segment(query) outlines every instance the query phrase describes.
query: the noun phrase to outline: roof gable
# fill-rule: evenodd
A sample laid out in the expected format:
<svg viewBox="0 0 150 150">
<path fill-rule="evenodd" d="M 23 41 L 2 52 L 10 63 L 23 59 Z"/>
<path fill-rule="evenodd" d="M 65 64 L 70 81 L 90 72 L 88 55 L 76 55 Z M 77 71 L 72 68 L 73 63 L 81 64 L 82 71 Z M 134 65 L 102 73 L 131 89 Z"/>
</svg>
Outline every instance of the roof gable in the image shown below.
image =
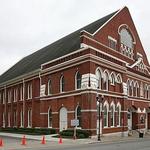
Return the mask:
<svg viewBox="0 0 150 150">
<path fill-rule="evenodd" d="M 95 40 L 96 40 L 105 45 L 108 46 L 108 36 L 112 37 L 113 39 L 117 41 L 118 46 L 119 46 L 120 40 L 120 35 L 119 30 L 121 26 L 126 26 L 131 34 L 134 40 L 133 41 L 134 47 L 133 49 L 134 53 L 133 60 L 132 62 L 136 61 L 137 57 L 137 53 L 140 53 L 143 57 L 144 64 L 147 66 L 149 66 L 149 63 L 145 52 L 143 47 L 139 36 L 136 28 L 133 21 L 130 13 L 127 7 L 124 7 L 124 8 L 120 10 L 110 19 L 102 26 L 101 26 L 99 30 L 95 32 L 93 36 Z M 120 49 L 117 50 L 120 52 Z M 128 59 L 127 60 L 128 62 Z"/>
</svg>

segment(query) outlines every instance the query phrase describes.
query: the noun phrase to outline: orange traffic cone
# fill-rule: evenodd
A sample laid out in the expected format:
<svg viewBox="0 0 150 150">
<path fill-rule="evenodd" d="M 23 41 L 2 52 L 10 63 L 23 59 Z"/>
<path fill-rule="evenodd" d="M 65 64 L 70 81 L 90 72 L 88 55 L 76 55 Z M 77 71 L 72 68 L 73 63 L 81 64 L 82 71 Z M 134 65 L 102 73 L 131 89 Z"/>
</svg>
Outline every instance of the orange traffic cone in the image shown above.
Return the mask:
<svg viewBox="0 0 150 150">
<path fill-rule="evenodd" d="M 62 137 L 60 136 L 59 140 L 59 144 L 60 144 L 64 143 L 62 141 Z"/>
<path fill-rule="evenodd" d="M 21 145 L 26 145 L 26 139 L 25 134 L 22 139 Z"/>
<path fill-rule="evenodd" d="M 41 144 L 46 144 L 45 136 L 43 136 L 42 139 Z"/>
<path fill-rule="evenodd" d="M 0 139 L 0 147 L 3 147 L 4 144 L 2 139 Z"/>
</svg>

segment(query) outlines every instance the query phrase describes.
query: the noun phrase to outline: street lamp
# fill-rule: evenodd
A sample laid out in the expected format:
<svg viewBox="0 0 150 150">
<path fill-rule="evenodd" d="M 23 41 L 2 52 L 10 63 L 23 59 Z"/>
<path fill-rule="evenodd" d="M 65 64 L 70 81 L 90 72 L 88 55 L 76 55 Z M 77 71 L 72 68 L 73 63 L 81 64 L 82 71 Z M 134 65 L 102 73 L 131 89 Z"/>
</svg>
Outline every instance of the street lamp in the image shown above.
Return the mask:
<svg viewBox="0 0 150 150">
<path fill-rule="evenodd" d="M 98 141 L 101 141 L 100 134 L 100 105 L 103 101 L 104 97 L 103 95 L 98 95 L 97 93 L 96 100 L 98 103 L 98 118 L 99 122 L 97 123 L 99 123 L 98 128 L 99 126 L 98 133 Z"/>
</svg>

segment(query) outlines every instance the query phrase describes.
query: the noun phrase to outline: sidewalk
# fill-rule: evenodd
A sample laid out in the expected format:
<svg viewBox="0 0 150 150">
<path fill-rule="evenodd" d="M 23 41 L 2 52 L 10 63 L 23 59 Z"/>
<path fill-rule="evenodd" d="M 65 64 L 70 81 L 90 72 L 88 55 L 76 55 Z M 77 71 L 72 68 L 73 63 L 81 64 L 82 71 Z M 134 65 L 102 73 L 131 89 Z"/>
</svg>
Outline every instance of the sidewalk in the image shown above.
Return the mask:
<svg viewBox="0 0 150 150">
<path fill-rule="evenodd" d="M 75 139 L 77 140 L 71 139 L 62 139 L 62 144 L 59 144 L 59 138 L 57 138 L 51 137 L 55 135 L 47 135 L 45 136 L 46 144 L 41 144 L 42 136 L 30 135 L 26 135 L 26 140 L 27 144 L 25 145 L 21 145 L 21 138 L 25 135 L 19 134 L 6 133 L 0 132 L 0 139 L 1 137 L 4 141 L 4 146 L 2 147 L 0 147 L 0 150 L 19 150 L 27 148 L 34 149 L 40 149 L 48 147 L 51 149 L 58 149 L 64 147 L 68 148 L 66 147 L 88 144 L 92 144 L 99 143 L 103 144 L 118 143 L 128 141 L 135 141 L 145 139 L 150 139 L 150 135 L 144 135 L 144 138 L 139 138 L 137 134 L 133 136 L 128 137 L 112 136 L 103 136 L 101 137 L 101 141 L 97 141 L 97 136 L 91 138 L 85 139 Z M 6 138 L 8 137 L 15 137 L 12 139 Z"/>
<path fill-rule="evenodd" d="M 125 137 L 117 136 L 103 136 L 101 137 L 101 141 L 99 142 L 106 143 L 120 142 L 127 141 L 135 140 L 139 139 L 139 137 L 137 133 L 136 135 L 130 136 L 123 136 Z M 64 143 L 72 144 L 76 143 L 81 144 L 87 144 L 96 143 L 100 141 L 97 141 L 97 136 L 94 136 L 94 137 L 86 139 L 75 139 L 77 140 L 71 139 L 65 139 L 63 138 Z M 1 136 L 8 137 L 21 138 L 25 135 L 21 134 L 17 134 L 9 133 L 0 132 L 0 138 Z M 42 135 L 26 135 L 26 139 L 31 140 L 36 140 L 41 141 L 42 137 Z M 59 139 L 60 138 L 53 138 L 54 134 L 52 135 L 45 135 L 46 142 L 47 141 L 54 142 L 58 143 Z M 150 138 L 150 135 L 145 133 L 144 138 Z"/>
</svg>

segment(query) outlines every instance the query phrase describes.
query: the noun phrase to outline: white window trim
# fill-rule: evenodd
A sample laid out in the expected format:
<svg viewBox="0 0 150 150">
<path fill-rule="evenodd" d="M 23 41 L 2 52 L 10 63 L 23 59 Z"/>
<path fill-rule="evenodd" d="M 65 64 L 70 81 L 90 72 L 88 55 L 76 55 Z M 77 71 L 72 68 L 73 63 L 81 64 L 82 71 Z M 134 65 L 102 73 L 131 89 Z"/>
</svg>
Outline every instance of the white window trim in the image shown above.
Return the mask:
<svg viewBox="0 0 150 150">
<path fill-rule="evenodd" d="M 114 72 L 113 71 L 110 75 L 110 84 L 114 86 L 115 86 L 116 78 L 116 76 Z M 113 81 L 113 79 L 114 79 L 114 80 Z"/>
<path fill-rule="evenodd" d="M 11 103 L 12 91 L 10 89 L 8 92 L 8 103 Z"/>
<path fill-rule="evenodd" d="M 23 119 L 24 115 L 23 110 L 21 110 L 20 113 L 20 127 L 24 127 L 24 117 Z"/>
<path fill-rule="evenodd" d="M 82 108 L 78 105 L 77 105 L 75 109 L 75 119 L 77 119 L 77 111 L 78 107 Z M 76 126 L 76 129 L 82 129 L 82 127 L 80 126 Z M 82 110 L 81 111 L 82 113 Z"/>
<path fill-rule="evenodd" d="M 111 127 L 115 127 L 115 105 L 113 101 L 110 106 L 110 108 L 113 107 L 113 125 L 111 125 Z M 111 114 L 111 109 L 110 112 Z M 111 118 L 110 117 L 110 119 L 111 119 Z"/>
<path fill-rule="evenodd" d="M 109 117 L 108 115 L 109 115 L 108 111 L 109 113 L 109 105 L 107 101 L 105 101 L 104 106 L 105 107 L 107 108 L 107 115 L 106 122 L 107 120 L 106 125 L 105 127 L 104 125 L 104 128 L 108 128 L 108 123 L 109 119 L 108 121 Z M 104 111 L 103 110 L 103 112 L 104 112 Z"/>
<path fill-rule="evenodd" d="M 17 102 L 18 96 L 18 91 L 16 87 L 13 92 L 14 93 L 13 100 L 15 102 Z"/>
<path fill-rule="evenodd" d="M 3 121 L 2 126 L 5 127 L 5 113 L 3 111 Z"/>
<path fill-rule="evenodd" d="M 30 109 L 28 109 L 28 128 L 31 128 L 32 126 L 32 110 Z M 30 121 L 31 121 L 31 122 L 30 123 Z"/>
<path fill-rule="evenodd" d="M 23 85 L 20 86 L 20 92 L 19 90 L 20 94 L 20 101 L 23 101 Z"/>
<path fill-rule="evenodd" d="M 13 127 L 17 127 L 17 110 L 15 110 L 13 114 L 14 115 L 13 118 L 14 116 L 13 121 Z"/>
<path fill-rule="evenodd" d="M 106 81 L 106 89 L 102 89 L 105 91 L 108 91 L 109 89 L 109 73 L 106 69 L 104 72 L 104 78 L 103 79 L 105 84 Z"/>
<path fill-rule="evenodd" d="M 77 80 L 78 82 L 77 78 L 78 72 L 80 74 L 78 70 L 75 75 L 75 90 L 80 90 L 81 88 L 82 87 L 78 88 L 77 87 Z M 82 79 L 82 78 L 81 77 L 81 79 Z"/>
<path fill-rule="evenodd" d="M 8 127 L 12 126 L 11 125 L 11 114 L 12 113 L 8 112 Z"/>
<path fill-rule="evenodd" d="M 103 73 L 102 69 L 99 67 L 98 67 L 95 72 L 96 77 L 97 79 L 96 78 L 97 82 L 97 87 L 98 89 L 102 89 L 102 85 Z M 97 73 L 101 74 L 100 75 L 100 77 L 98 77 Z"/>
<path fill-rule="evenodd" d="M 118 118 L 119 120 L 118 121 L 119 125 L 118 123 L 117 127 L 121 127 L 121 105 L 118 101 L 117 106 L 119 109 L 119 114 Z"/>
<path fill-rule="evenodd" d="M 52 93 L 50 93 L 50 85 L 49 87 L 51 80 L 50 78 L 48 81 L 48 95 L 52 95 Z"/>
<path fill-rule="evenodd" d="M 62 79 L 64 78 L 63 74 L 60 79 L 60 93 L 64 93 L 64 91 L 62 89 Z"/>
<path fill-rule="evenodd" d="M 32 84 L 30 82 L 27 87 L 27 93 L 28 91 L 27 98 L 28 99 L 32 99 Z"/>
</svg>

